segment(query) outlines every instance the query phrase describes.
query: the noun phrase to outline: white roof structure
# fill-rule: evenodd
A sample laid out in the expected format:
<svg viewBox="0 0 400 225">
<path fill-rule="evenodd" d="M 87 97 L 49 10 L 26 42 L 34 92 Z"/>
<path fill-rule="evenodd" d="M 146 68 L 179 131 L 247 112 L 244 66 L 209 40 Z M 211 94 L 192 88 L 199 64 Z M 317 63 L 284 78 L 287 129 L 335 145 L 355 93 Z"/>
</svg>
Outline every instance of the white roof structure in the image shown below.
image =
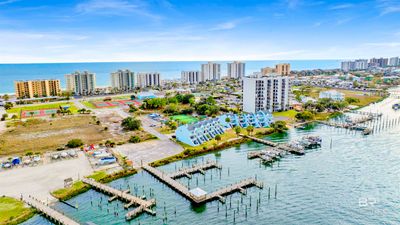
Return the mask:
<svg viewBox="0 0 400 225">
<path fill-rule="evenodd" d="M 207 192 L 203 190 L 202 189 L 197 187 L 198 188 L 195 188 L 189 191 L 191 194 L 197 197 L 201 197 L 207 194 Z"/>
</svg>

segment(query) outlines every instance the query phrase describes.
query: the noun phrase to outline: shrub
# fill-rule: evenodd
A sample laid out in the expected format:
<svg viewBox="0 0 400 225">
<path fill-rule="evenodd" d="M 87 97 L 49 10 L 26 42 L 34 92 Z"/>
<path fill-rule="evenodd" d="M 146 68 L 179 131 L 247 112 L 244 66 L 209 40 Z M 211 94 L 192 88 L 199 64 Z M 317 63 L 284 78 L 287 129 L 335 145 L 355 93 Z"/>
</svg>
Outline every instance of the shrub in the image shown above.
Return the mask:
<svg viewBox="0 0 400 225">
<path fill-rule="evenodd" d="M 84 145 L 83 141 L 80 139 L 73 139 L 69 141 L 68 142 L 66 146 L 70 148 L 74 148 L 79 147 Z"/>
<path fill-rule="evenodd" d="M 123 119 L 121 123 L 121 126 L 126 130 L 132 131 L 137 130 L 139 130 L 141 126 L 141 121 L 132 117 L 128 117 L 124 119 Z"/>
<path fill-rule="evenodd" d="M 136 136 L 131 136 L 129 140 L 130 143 L 138 143 L 142 140 L 139 139 L 141 138 L 139 137 L 135 135 Z"/>
</svg>

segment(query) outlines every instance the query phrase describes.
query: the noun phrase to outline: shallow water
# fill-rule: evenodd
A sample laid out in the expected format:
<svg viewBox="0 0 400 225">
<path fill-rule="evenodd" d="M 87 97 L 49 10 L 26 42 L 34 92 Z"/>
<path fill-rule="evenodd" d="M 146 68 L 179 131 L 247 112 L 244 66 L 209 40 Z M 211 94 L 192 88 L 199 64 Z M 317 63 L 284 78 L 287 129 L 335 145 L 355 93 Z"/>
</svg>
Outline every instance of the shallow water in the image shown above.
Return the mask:
<svg viewBox="0 0 400 225">
<path fill-rule="evenodd" d="M 393 118 L 400 118 L 400 112 L 396 112 L 391 109 L 392 103 L 399 100 L 388 99 L 383 102 L 364 110 L 386 113 L 381 120 L 370 125 L 380 126 L 372 135 L 364 136 L 359 132 L 318 125 L 304 129 L 291 129 L 288 134 L 274 135 L 267 138 L 279 142 L 284 142 L 306 135 L 319 135 L 324 139 L 321 148 L 310 150 L 303 156 L 288 155 L 270 166 L 261 165 L 259 160 L 247 160 L 247 152 L 264 149 L 266 146 L 256 143 L 248 143 L 222 151 L 170 164 L 158 169 L 172 171 L 183 166 L 188 166 L 208 159 L 217 160 L 223 167 L 221 173 L 217 170 L 207 171 L 205 176 L 197 174 L 190 180 L 183 178 L 179 180 L 185 185 L 189 183 L 191 188 L 198 186 L 209 192 L 249 177 L 256 177 L 264 182 L 264 189 L 250 188 L 246 196 L 236 193 L 227 198 L 227 204 L 223 205 L 217 201 L 208 203 L 202 207 L 192 207 L 190 202 L 145 172 L 109 183 L 118 189 L 128 189 L 128 183 L 132 194 L 149 196 L 149 189 L 152 188 L 157 202 L 155 217 L 144 214 L 133 220 L 128 224 L 232 224 L 234 221 L 239 224 L 399 224 L 400 198 L 400 140 L 399 136 L 400 126 L 397 122 L 387 122 Z M 54 207 L 82 223 L 91 222 L 98 224 L 126 224 L 124 217 L 127 210 L 123 210 L 123 203 L 119 201 L 108 204 L 107 196 L 92 190 L 67 201 L 78 206 L 78 210 L 61 203 Z M 44 218 L 37 216 L 24 224 L 43 224 Z M 258 211 L 256 202 L 260 198 L 260 205 Z M 267 197 L 270 189 L 270 198 Z"/>
</svg>

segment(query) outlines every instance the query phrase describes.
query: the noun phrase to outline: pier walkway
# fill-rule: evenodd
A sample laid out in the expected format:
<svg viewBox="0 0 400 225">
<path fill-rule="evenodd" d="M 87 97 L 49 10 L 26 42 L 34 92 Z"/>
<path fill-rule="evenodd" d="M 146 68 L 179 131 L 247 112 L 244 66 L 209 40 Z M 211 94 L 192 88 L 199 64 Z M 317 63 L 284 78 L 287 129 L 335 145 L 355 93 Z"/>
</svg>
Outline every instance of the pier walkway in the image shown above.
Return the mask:
<svg viewBox="0 0 400 225">
<path fill-rule="evenodd" d="M 151 215 L 155 215 L 156 213 L 150 209 L 157 203 L 154 199 L 148 200 L 144 200 L 138 197 L 129 194 L 129 190 L 124 191 L 116 189 L 104 184 L 99 183 L 92 179 L 84 178 L 81 181 L 89 185 L 95 189 L 100 191 L 106 194 L 111 196 L 108 201 L 112 201 L 118 198 L 127 203 L 127 204 L 123 207 L 128 208 L 132 206 L 138 206 L 136 209 L 126 214 L 126 219 L 128 220 L 132 219 L 142 213 L 145 212 Z"/>
<path fill-rule="evenodd" d="M 179 170 L 168 175 L 173 179 L 174 179 L 186 176 L 187 177 L 190 179 L 191 178 L 191 174 L 198 173 L 202 173 L 204 176 L 205 172 L 203 171 L 210 169 L 216 168 L 218 169 L 222 169 L 222 166 L 218 165 L 216 162 L 212 161 L 204 164 L 193 165 L 192 167 Z"/>
<path fill-rule="evenodd" d="M 376 113 L 363 111 L 357 110 L 353 110 L 349 112 L 352 113 L 361 115 L 365 115 L 373 117 L 380 117 L 384 114 L 380 113 Z"/>
<path fill-rule="evenodd" d="M 29 196 L 29 197 L 22 198 L 23 201 L 30 206 L 34 208 L 54 223 L 56 224 L 67 225 L 79 225 L 79 223 L 66 216 L 52 208 L 48 206 L 44 203 L 38 200 L 33 197 Z"/>
<path fill-rule="evenodd" d="M 166 184 L 192 202 L 198 204 L 200 204 L 217 199 L 224 203 L 224 196 L 234 192 L 238 191 L 245 194 L 245 188 L 252 187 L 250 186 L 255 186 L 259 188 L 263 188 L 263 184 L 255 179 L 247 179 L 235 184 L 229 186 L 208 194 L 197 196 L 191 193 L 187 187 L 183 185 L 179 182 L 170 177 L 172 176 L 148 165 L 142 165 L 142 168 L 149 173 L 162 182 Z"/>
<path fill-rule="evenodd" d="M 258 138 L 251 136 L 240 134 L 240 136 L 251 139 L 252 140 L 256 142 L 260 143 L 273 147 L 277 149 L 283 150 L 289 152 L 293 154 L 300 155 L 305 155 L 304 150 L 292 147 L 286 144 L 278 143 L 277 143 L 263 139 Z"/>
</svg>

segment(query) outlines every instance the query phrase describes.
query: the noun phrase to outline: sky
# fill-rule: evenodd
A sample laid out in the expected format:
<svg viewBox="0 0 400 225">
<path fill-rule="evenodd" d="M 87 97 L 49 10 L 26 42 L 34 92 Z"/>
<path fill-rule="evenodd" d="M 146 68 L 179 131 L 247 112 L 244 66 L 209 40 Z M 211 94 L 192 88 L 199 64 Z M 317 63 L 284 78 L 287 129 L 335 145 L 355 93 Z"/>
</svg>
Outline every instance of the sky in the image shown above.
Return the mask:
<svg viewBox="0 0 400 225">
<path fill-rule="evenodd" d="M 235 60 L 328 59 L 345 59 L 400 56 L 400 0 L 341 1 L 267 0 L 99 0 L 0 0 L 0 63 L 83 62 L 148 61 Z"/>
</svg>

